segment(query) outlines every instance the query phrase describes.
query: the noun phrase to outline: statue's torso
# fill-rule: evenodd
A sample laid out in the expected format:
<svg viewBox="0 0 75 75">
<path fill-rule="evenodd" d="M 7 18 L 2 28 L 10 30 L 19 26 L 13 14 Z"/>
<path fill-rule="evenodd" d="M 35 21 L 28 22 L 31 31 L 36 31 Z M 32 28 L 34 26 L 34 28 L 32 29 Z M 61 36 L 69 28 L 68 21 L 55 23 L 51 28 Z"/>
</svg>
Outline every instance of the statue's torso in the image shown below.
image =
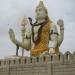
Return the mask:
<svg viewBox="0 0 75 75">
<path fill-rule="evenodd" d="M 46 23 L 42 29 L 40 37 L 39 41 L 40 39 L 39 43 L 36 44 L 35 42 L 35 44 L 31 50 L 31 54 L 34 56 L 36 56 L 45 51 L 48 51 L 49 47 L 48 49 L 49 40 L 49 36 L 50 26 L 50 22 Z M 40 27 L 39 25 L 36 30 L 36 28 L 34 28 L 34 36 L 37 34 L 38 30 Z"/>
</svg>

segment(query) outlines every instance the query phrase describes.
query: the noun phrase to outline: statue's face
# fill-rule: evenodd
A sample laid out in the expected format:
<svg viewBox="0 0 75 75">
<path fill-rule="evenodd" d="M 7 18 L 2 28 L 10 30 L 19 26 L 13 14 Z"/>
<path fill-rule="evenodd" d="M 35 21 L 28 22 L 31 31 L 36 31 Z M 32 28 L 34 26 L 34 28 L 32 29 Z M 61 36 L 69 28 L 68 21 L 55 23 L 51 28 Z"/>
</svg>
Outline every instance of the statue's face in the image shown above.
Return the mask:
<svg viewBox="0 0 75 75">
<path fill-rule="evenodd" d="M 45 10 L 41 7 L 39 8 L 37 8 L 36 11 L 36 20 L 40 20 L 41 18 L 41 20 L 46 18 L 47 16 L 47 14 Z"/>
</svg>

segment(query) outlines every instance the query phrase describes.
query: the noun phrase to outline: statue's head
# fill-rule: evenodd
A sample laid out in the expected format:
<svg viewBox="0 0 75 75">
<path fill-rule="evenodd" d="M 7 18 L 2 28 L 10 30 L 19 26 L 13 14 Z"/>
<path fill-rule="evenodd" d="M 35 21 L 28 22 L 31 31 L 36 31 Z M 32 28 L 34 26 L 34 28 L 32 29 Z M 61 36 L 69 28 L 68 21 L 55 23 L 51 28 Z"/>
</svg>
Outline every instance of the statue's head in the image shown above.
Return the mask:
<svg viewBox="0 0 75 75">
<path fill-rule="evenodd" d="M 21 22 L 21 26 L 24 26 L 28 24 L 28 20 L 27 17 L 24 17 Z"/>
<path fill-rule="evenodd" d="M 46 8 L 43 3 L 43 1 L 40 1 L 39 5 L 37 6 L 35 11 L 36 13 L 35 12 L 36 17 L 36 21 L 37 20 L 47 19 L 48 17 L 48 13 Z"/>
</svg>

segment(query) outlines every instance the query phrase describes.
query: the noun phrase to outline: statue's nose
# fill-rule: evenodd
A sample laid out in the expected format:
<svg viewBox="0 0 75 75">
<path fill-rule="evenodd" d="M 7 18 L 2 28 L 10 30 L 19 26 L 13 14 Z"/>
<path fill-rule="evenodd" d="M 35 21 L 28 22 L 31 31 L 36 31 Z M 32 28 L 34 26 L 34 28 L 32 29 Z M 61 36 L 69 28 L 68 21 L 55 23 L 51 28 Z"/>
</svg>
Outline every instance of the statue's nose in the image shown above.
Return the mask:
<svg viewBox="0 0 75 75">
<path fill-rule="evenodd" d="M 40 14 L 39 12 L 36 13 L 38 17 Z"/>
</svg>

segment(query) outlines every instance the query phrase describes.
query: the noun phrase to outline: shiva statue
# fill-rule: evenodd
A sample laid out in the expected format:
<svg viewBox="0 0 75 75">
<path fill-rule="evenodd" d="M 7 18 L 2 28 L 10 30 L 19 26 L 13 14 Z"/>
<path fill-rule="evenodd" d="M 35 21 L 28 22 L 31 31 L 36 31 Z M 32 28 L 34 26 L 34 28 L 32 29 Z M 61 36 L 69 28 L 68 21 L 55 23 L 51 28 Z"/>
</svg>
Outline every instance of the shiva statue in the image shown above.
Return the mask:
<svg viewBox="0 0 75 75">
<path fill-rule="evenodd" d="M 15 37 L 15 35 L 13 29 L 10 28 L 9 31 L 10 40 L 17 46 L 18 49 L 20 47 L 28 51 L 30 51 L 30 55 L 33 56 L 39 56 L 46 53 L 46 52 L 54 54 L 59 54 L 59 48 L 63 40 L 64 36 L 64 23 L 62 19 L 59 19 L 57 22 L 57 24 L 53 23 L 50 18 L 49 18 L 47 9 L 44 5 L 43 1 L 40 1 L 37 7 L 36 6 L 35 15 L 35 23 L 31 23 L 33 22 L 31 17 L 24 17 L 21 24 L 22 28 L 22 39 L 23 39 L 22 41 L 18 41 Z M 59 29 L 57 28 L 58 26 L 59 28 Z"/>
</svg>

